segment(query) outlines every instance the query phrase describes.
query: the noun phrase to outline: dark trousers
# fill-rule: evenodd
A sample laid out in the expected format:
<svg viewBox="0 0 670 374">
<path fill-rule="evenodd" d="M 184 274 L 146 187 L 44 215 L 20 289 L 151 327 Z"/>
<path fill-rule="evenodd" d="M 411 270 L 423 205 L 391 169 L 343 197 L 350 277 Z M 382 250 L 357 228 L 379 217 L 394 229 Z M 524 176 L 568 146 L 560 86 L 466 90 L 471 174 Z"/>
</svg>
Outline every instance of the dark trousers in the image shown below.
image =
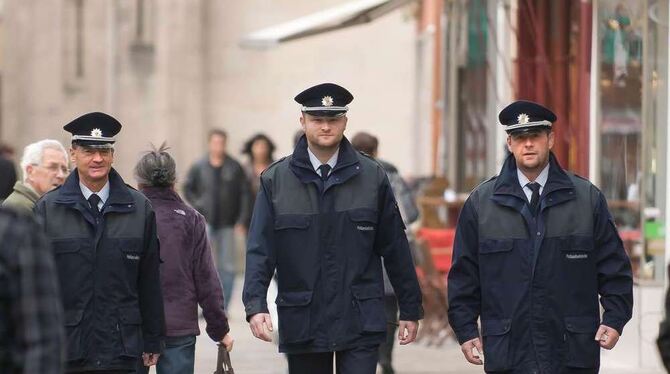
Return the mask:
<svg viewBox="0 0 670 374">
<path fill-rule="evenodd" d="M 289 374 L 333 374 L 333 354 L 335 354 L 336 374 L 375 374 L 378 360 L 379 349 L 377 345 L 370 346 L 358 347 L 349 350 L 333 352 L 298 354 L 288 354 Z"/>
<path fill-rule="evenodd" d="M 395 295 L 387 295 L 384 297 L 385 303 L 385 307 L 387 326 L 387 330 L 386 341 L 379 346 L 379 363 L 382 368 L 382 374 L 395 374 L 392 364 L 392 353 L 394 345 L 397 326 L 396 326 L 398 311 L 397 299 Z"/>
</svg>

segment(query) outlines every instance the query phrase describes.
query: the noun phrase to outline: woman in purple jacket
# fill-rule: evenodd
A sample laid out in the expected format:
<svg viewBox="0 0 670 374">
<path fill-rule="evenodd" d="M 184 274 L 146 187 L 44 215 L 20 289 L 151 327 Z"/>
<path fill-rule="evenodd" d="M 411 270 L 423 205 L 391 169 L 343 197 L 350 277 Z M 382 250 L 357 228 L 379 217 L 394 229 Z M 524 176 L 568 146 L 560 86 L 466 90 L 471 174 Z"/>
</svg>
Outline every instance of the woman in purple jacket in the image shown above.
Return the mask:
<svg viewBox="0 0 670 374">
<path fill-rule="evenodd" d="M 203 314 L 207 324 L 206 331 L 210 338 L 224 345 L 229 352 L 232 348 L 233 340 L 229 333 L 229 326 L 225 310 L 222 288 L 214 265 L 206 232 L 205 218 L 195 210 L 184 203 L 174 188 L 176 177 L 176 167 L 174 159 L 166 152 L 167 148 L 164 143 L 158 150 L 154 149 L 148 152 L 140 159 L 135 168 L 135 175 L 140 190 L 150 200 L 156 215 L 161 257 L 163 261 L 160 271 L 161 283 L 164 301 L 166 328 L 166 347 L 157 364 L 157 374 L 193 374 L 194 367 L 196 335 L 200 334 L 198 323 L 198 304 L 203 310 Z M 149 372 L 145 366 L 139 372 Z"/>
</svg>

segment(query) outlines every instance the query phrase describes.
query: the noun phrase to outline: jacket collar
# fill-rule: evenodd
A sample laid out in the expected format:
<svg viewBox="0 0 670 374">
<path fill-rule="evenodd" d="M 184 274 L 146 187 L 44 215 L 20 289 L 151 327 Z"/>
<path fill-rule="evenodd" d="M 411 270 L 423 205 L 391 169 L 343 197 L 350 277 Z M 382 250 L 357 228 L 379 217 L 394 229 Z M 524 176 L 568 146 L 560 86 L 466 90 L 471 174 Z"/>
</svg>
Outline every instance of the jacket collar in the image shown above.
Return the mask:
<svg viewBox="0 0 670 374">
<path fill-rule="evenodd" d="M 513 154 L 510 154 L 505 161 L 494 186 L 493 199 L 504 205 L 512 206 L 520 210 L 526 200 L 525 195 L 518 181 L 516 161 Z M 565 171 L 560 165 L 552 152 L 550 152 L 549 159 L 549 174 L 547 182 L 542 195 L 546 196 L 562 190 L 571 190 L 564 196 L 560 196 L 556 199 L 551 199 L 551 203 L 546 206 L 554 205 L 567 200 L 574 198 L 574 193 L 575 185 Z M 516 197 L 515 201 L 510 201 L 504 199 L 504 195 Z"/>
<path fill-rule="evenodd" d="M 29 200 L 34 203 L 38 200 L 40 196 L 37 193 L 28 183 L 20 182 L 22 181 L 17 181 L 14 186 L 13 189 L 15 192 L 26 197 Z"/>
<path fill-rule="evenodd" d="M 183 202 L 183 201 L 173 188 L 167 187 L 142 187 L 140 190 L 145 196 L 151 200 L 165 200 L 177 202 Z"/>
<path fill-rule="evenodd" d="M 127 186 L 121 177 L 114 168 L 111 168 L 109 175 L 110 193 L 106 205 L 119 205 L 123 204 L 128 205 L 132 205 L 134 202 L 133 198 L 129 191 Z M 80 181 L 77 169 L 74 169 L 65 181 L 65 182 L 58 192 L 57 203 L 70 204 L 83 201 L 85 201 L 79 185 L 79 181 Z"/>
<path fill-rule="evenodd" d="M 331 185 L 344 183 L 344 182 L 360 172 L 360 167 L 356 168 L 351 168 L 351 166 L 358 165 L 360 161 L 357 153 L 351 145 L 347 138 L 344 136 L 340 143 L 339 148 L 338 160 L 330 175 L 326 184 L 326 189 Z M 304 183 L 320 180 L 319 176 L 312 166 L 307 150 L 308 144 L 304 134 L 299 140 L 295 148 L 289 163 L 291 169 L 298 178 Z"/>
</svg>

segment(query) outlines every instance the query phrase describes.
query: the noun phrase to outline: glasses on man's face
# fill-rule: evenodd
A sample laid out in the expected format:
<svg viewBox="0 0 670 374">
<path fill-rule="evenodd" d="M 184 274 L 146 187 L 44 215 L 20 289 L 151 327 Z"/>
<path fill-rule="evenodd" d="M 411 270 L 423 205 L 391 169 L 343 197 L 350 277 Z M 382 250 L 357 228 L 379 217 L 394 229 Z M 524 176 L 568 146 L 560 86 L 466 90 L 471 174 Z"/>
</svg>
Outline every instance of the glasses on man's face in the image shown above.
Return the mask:
<svg viewBox="0 0 670 374">
<path fill-rule="evenodd" d="M 33 164 L 34 166 L 38 166 L 44 168 L 53 173 L 58 173 L 59 171 L 66 175 L 70 172 L 67 166 L 60 164 L 51 164 L 45 165 Z"/>
</svg>

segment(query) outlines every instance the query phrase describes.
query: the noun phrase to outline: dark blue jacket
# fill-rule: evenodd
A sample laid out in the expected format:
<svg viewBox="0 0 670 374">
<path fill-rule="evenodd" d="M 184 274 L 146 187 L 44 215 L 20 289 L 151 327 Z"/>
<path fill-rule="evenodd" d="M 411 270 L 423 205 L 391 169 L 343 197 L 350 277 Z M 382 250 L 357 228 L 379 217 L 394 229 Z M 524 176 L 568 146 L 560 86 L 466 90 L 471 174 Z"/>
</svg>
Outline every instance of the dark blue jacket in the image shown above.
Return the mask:
<svg viewBox="0 0 670 374">
<path fill-rule="evenodd" d="M 155 215 L 147 198 L 127 185 L 113 168 L 109 174 L 110 192 L 101 213 L 102 217 L 96 220 L 80 189 L 78 172 L 76 168 L 61 187 L 47 193 L 36 203 L 35 214 L 42 222 L 53 249 L 59 278 L 67 338 L 67 366 L 69 371 L 106 370 L 133 370 L 142 352 L 161 353 L 165 325 L 159 274 L 159 248 Z"/>
<path fill-rule="evenodd" d="M 249 232 L 245 281 L 243 296 L 247 317 L 260 313 L 267 313 L 266 292 L 269 283 L 276 269 L 278 288 L 277 304 L 279 317 L 280 351 L 290 353 L 336 351 L 367 344 L 379 344 L 385 339 L 386 323 L 383 298 L 382 258 L 398 298 L 401 320 L 418 320 L 422 318 L 421 294 L 399 211 L 384 170 L 376 161 L 355 151 L 346 138 L 341 141 L 337 165 L 324 183 L 313 169 L 308 157 L 306 140 L 303 136 L 292 155 L 273 164 L 263 173 Z"/>
<path fill-rule="evenodd" d="M 568 373 L 581 369 L 578 373 L 598 372 L 600 345 L 593 339 L 600 323 L 621 331 L 631 317 L 633 300 L 631 266 L 601 192 L 587 180 L 564 171 L 551 154 L 548 180 L 541 197 L 539 213 L 535 219 L 530 212 L 527 200 L 518 181 L 515 158 L 510 154 L 498 176 L 478 186 L 466 201 L 458 221 L 452 267 L 448 279 L 449 319 L 460 343 L 480 336 L 476 321 L 481 318 L 481 335 L 483 339 L 486 371 L 503 371 L 511 373 Z M 604 310 L 601 322 L 598 297 Z"/>
</svg>

